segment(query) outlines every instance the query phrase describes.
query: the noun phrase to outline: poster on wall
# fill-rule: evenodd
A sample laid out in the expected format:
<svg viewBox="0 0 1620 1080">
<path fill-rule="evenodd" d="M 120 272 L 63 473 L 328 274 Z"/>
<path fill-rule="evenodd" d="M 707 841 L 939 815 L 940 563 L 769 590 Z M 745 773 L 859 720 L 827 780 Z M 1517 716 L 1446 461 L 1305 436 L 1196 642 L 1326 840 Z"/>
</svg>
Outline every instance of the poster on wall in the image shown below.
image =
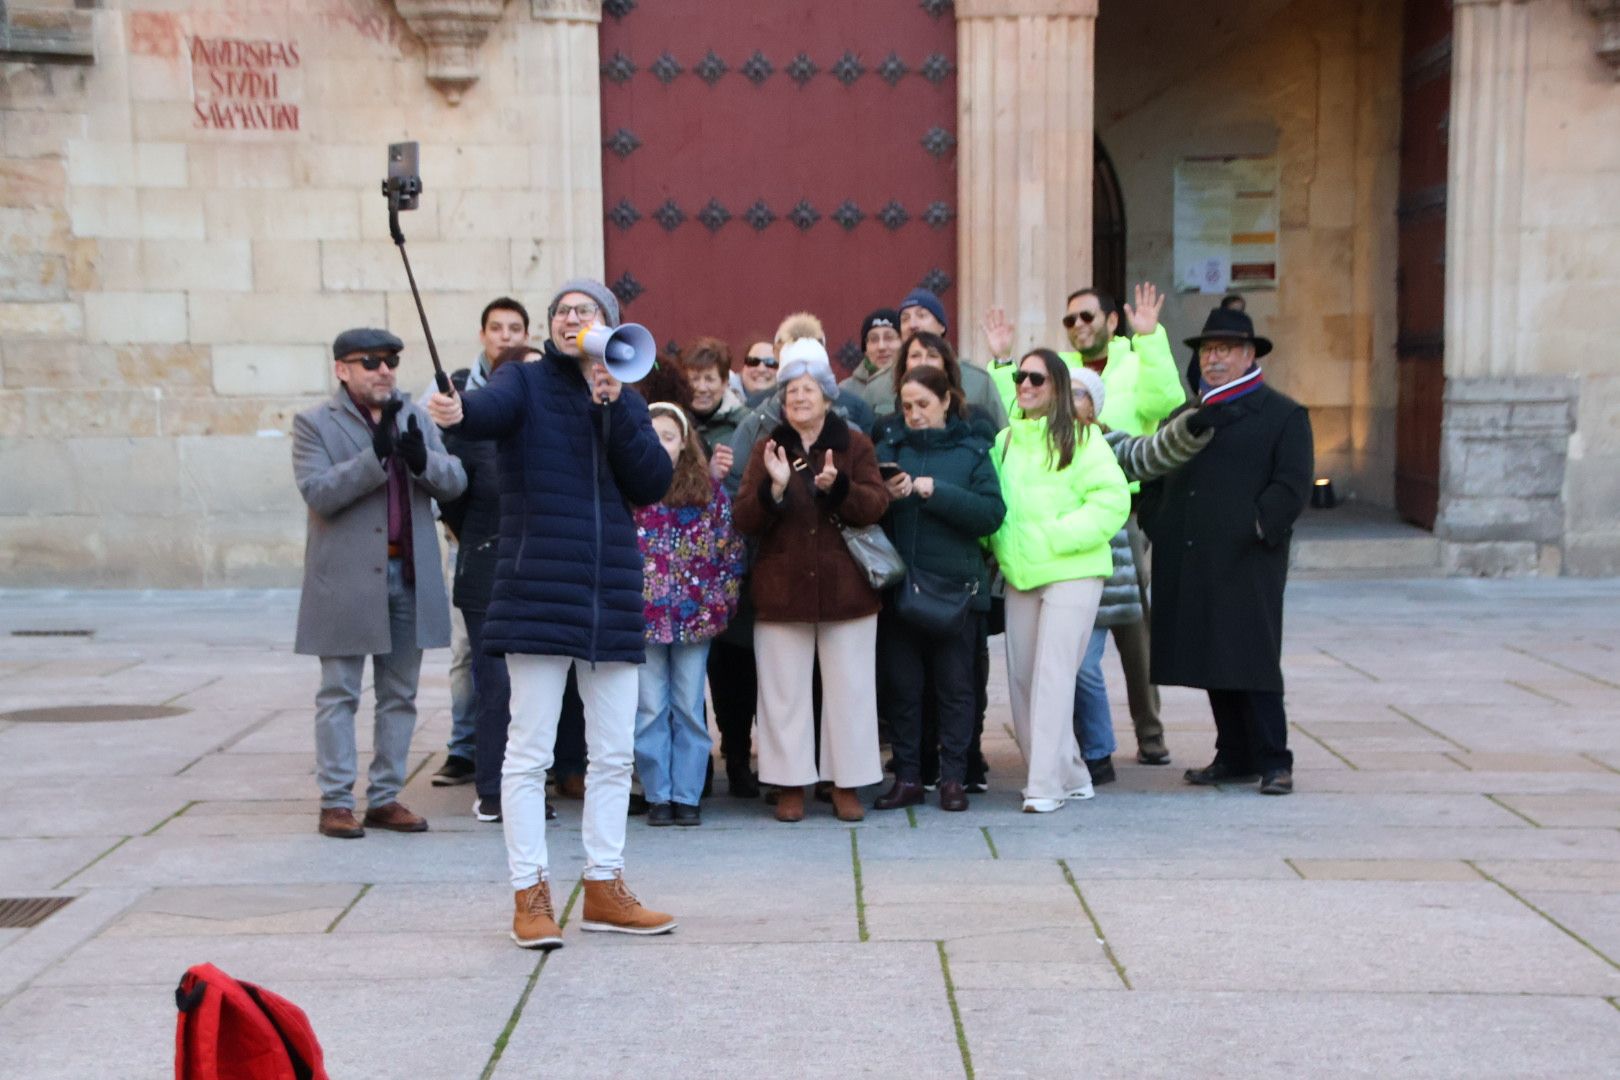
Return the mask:
<svg viewBox="0 0 1620 1080">
<path fill-rule="evenodd" d="M 1228 291 L 1275 288 L 1277 282 L 1278 162 L 1274 156 L 1191 157 L 1176 163 L 1174 188 L 1173 249 L 1179 291 L 1218 294 Z"/>
</svg>

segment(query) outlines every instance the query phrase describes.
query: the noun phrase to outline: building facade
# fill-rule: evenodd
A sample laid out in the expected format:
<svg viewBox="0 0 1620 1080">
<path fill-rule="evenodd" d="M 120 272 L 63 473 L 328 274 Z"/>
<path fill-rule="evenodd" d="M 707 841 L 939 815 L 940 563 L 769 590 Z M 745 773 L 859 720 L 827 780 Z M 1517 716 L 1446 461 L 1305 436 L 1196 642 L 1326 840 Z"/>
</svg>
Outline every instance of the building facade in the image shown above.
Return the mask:
<svg viewBox="0 0 1620 1080">
<path fill-rule="evenodd" d="M 286 439 L 293 413 L 334 389 L 329 341 L 349 325 L 386 325 L 409 343 L 401 384 L 412 391 L 429 383 L 427 353 L 379 191 L 388 142 L 418 140 L 426 193 L 403 227 L 442 355 L 458 367 L 473 357 L 478 310 L 501 293 L 538 307 L 571 274 L 604 276 L 663 342 L 720 331 L 738 348 L 799 306 L 822 310 L 834 351 L 853 340 L 861 315 L 923 282 L 942 292 L 961 351 L 982 356 L 976 325 L 987 305 L 1006 307 L 1024 344 L 1059 342 L 1064 296 L 1081 284 L 1153 281 L 1172 294 L 1164 317 L 1174 338 L 1194 332 L 1221 291 L 1236 286 L 1275 348 L 1267 378 L 1312 408 L 1320 471 L 1341 491 L 1435 529 L 1454 573 L 1615 574 L 1620 561 L 1620 3 L 1595 0 L 1243 0 L 1213 6 L 1138 0 L 907 0 L 757 5 L 727 0 L 12 0 L 0 39 L 0 585 L 282 586 L 298 579 L 305 526 Z"/>
</svg>

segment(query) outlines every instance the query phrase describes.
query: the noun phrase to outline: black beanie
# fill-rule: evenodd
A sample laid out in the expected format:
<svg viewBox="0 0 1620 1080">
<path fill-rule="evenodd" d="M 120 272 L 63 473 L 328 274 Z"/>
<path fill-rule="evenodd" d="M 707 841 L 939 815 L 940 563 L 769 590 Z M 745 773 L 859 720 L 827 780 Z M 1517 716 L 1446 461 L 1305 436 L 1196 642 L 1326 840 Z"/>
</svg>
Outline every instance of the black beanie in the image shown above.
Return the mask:
<svg viewBox="0 0 1620 1080">
<path fill-rule="evenodd" d="M 867 336 L 872 328 L 879 326 L 887 326 L 899 333 L 900 327 L 900 318 L 897 311 L 887 308 L 882 308 L 874 311 L 865 318 L 862 325 L 859 344 L 863 354 L 866 346 Z"/>
</svg>

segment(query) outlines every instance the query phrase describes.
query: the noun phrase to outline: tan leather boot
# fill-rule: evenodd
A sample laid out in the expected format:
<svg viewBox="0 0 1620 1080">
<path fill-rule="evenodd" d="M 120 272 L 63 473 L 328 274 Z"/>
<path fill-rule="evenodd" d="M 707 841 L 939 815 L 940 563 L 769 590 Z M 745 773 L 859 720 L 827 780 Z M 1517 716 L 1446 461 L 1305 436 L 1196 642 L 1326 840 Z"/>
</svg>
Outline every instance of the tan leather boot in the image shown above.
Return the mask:
<svg viewBox="0 0 1620 1080">
<path fill-rule="evenodd" d="M 857 822 L 864 820 L 864 809 L 857 794 L 854 789 L 834 786 L 831 791 L 831 799 L 837 819 L 847 822 Z"/>
<path fill-rule="evenodd" d="M 789 823 L 802 821 L 804 814 L 804 790 L 802 786 L 780 788 L 777 792 L 775 807 L 776 821 Z"/>
<path fill-rule="evenodd" d="M 654 935 L 666 933 L 676 928 L 677 924 L 673 916 L 644 908 L 623 882 L 622 874 L 616 873 L 613 879 L 602 881 L 586 879 L 584 883 L 584 908 L 581 928 L 586 931 L 615 932 L 639 935 Z"/>
<path fill-rule="evenodd" d="M 515 910 L 511 937 L 520 947 L 552 950 L 563 946 L 562 932 L 555 918 L 548 882 L 542 880 L 535 885 L 515 892 Z"/>
</svg>

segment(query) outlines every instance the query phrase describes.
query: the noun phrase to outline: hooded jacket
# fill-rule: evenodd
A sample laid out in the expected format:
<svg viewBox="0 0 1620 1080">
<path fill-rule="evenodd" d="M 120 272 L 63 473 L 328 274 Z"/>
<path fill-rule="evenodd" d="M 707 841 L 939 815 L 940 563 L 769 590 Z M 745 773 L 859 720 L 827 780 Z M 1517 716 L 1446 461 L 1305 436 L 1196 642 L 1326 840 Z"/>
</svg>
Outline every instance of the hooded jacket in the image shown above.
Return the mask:
<svg viewBox="0 0 1620 1080">
<path fill-rule="evenodd" d="M 463 396 L 464 421 L 456 430 L 470 438 L 496 438 L 500 492 L 500 529 L 495 577 L 484 634 L 486 652 L 569 656 L 590 662 L 644 662 L 643 577 L 632 507 L 651 505 L 663 497 L 672 479 L 672 466 L 653 429 L 644 400 L 627 386 L 612 404 L 594 403 L 577 360 L 562 353 L 548 339 L 540 362 L 504 364 L 483 388 Z"/>
</svg>

